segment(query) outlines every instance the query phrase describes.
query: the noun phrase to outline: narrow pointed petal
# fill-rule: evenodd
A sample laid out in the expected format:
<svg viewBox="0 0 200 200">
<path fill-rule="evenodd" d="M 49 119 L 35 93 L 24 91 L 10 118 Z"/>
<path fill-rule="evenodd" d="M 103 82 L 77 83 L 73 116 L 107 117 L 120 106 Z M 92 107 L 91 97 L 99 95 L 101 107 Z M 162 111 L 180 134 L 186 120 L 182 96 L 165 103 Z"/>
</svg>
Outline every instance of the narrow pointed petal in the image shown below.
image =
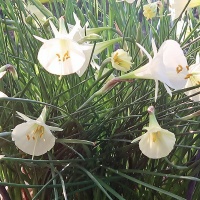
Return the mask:
<svg viewBox="0 0 200 200">
<path fill-rule="evenodd" d="M 49 130 L 54 131 L 63 131 L 63 129 L 58 127 L 49 126 L 45 125 L 47 126 Z"/>
<path fill-rule="evenodd" d="M 55 37 L 58 37 L 59 35 L 59 33 L 57 29 L 53 23 L 52 24 L 51 20 L 49 20 L 50 25 Z"/>
<path fill-rule="evenodd" d="M 0 72 L 0 79 L 5 75 L 7 71 L 2 71 L 4 72 Z"/>
<path fill-rule="evenodd" d="M 155 42 L 155 41 L 152 37 L 152 48 L 154 53 L 154 57 L 157 53 L 157 48 Z"/>
<path fill-rule="evenodd" d="M 165 89 L 166 89 L 168 94 L 171 96 L 172 96 L 172 92 L 170 88 L 165 84 L 164 85 Z"/>
<path fill-rule="evenodd" d="M 44 39 L 40 37 L 33 35 L 35 38 L 43 43 L 44 43 L 49 40 L 45 39 Z"/>
<path fill-rule="evenodd" d="M 150 54 L 146 51 L 144 47 L 137 43 L 136 43 L 139 48 L 145 53 L 149 60 L 150 62 L 152 59 L 152 58 Z"/>
<path fill-rule="evenodd" d="M 68 33 L 65 26 L 64 17 L 60 17 L 59 20 L 59 33 L 65 35 L 69 34 Z"/>
<path fill-rule="evenodd" d="M 138 137 L 131 141 L 133 142 L 130 143 L 134 143 L 140 140 L 141 140 L 141 139 L 143 136 L 144 135 Z"/>
<path fill-rule="evenodd" d="M 23 120 L 28 122 L 29 121 L 34 121 L 25 115 L 19 112 L 15 112 L 22 118 L 20 119 L 24 119 Z"/>
<path fill-rule="evenodd" d="M 42 111 L 42 112 L 37 120 L 38 121 L 42 122 L 40 123 L 45 123 L 46 119 L 46 115 L 47 107 L 45 106 Z"/>
<path fill-rule="evenodd" d="M 155 80 L 155 102 L 156 102 L 158 95 L 158 90 L 159 84 L 158 80 Z"/>
</svg>

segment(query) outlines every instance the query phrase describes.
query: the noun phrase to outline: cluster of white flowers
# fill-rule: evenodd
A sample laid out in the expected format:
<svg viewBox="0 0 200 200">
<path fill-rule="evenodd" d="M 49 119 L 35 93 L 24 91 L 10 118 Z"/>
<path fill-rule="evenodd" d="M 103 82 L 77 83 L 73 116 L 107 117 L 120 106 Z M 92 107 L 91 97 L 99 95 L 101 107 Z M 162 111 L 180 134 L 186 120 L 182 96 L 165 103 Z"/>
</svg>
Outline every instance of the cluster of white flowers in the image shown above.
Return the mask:
<svg viewBox="0 0 200 200">
<path fill-rule="evenodd" d="M 128 72 L 131 68 L 132 62 L 132 58 L 126 50 L 119 49 L 112 53 L 110 58 L 107 59 L 116 70 L 121 70 L 124 74 L 117 79 L 110 76 L 109 84 L 112 85 L 112 81 L 131 79 L 151 79 L 155 80 L 155 102 L 158 97 L 158 85 L 159 81 L 163 83 L 168 93 L 172 96 L 172 89 L 178 90 L 195 86 L 200 85 L 200 65 L 199 56 L 197 55 L 195 64 L 188 66 L 187 60 L 179 43 L 174 40 L 166 40 L 160 47 L 158 51 L 152 38 L 152 47 L 154 55 L 153 57 L 146 51 L 144 47 L 139 44 L 136 45 L 145 53 L 149 60 L 148 63 L 136 70 Z M 64 17 L 59 18 L 59 31 L 51 21 L 49 21 L 51 28 L 54 34 L 54 38 L 50 39 L 45 39 L 38 36 L 33 36 L 43 43 L 38 53 L 38 59 L 42 67 L 50 73 L 61 76 L 75 73 L 79 76 L 83 75 L 92 60 L 103 50 L 120 39 L 114 39 L 109 41 L 96 43 L 95 49 L 92 43 L 87 41 L 99 38 L 94 32 L 87 28 L 87 23 L 81 28 L 80 21 L 74 13 L 75 25 L 68 24 L 68 33 L 66 29 Z M 45 125 L 46 115 L 46 106 L 42 112 L 39 118 L 34 121 L 23 114 L 18 112 L 16 113 L 27 122 L 17 125 L 12 132 L 12 138 L 15 142 L 16 146 L 23 151 L 33 156 L 38 156 L 43 154 L 52 149 L 55 143 L 55 138 L 50 131 L 63 131 L 59 128 Z M 148 131 L 138 138 L 132 141 L 135 142 L 140 139 L 139 146 L 143 154 L 151 158 L 156 159 L 167 156 L 172 150 L 176 140 L 173 133 L 160 127 L 155 117 L 154 108 L 150 106 L 149 110 L 149 127 L 144 128 Z M 172 8 L 173 19 L 178 17 L 187 3 L 187 1 L 180 1 L 176 0 L 176 2 L 171 2 Z M 193 101 L 200 101 L 200 88 L 195 88 L 184 93 Z M 191 1 L 188 8 L 200 5 L 199 1 Z M 91 65 L 99 69 L 100 67 L 93 60 Z M 6 72 L 4 71 L 0 73 L 0 79 Z M 129 3 L 133 3 L 135 0 L 125 0 Z M 0 92 L 1 97 L 6 95 Z M 107 69 L 102 70 L 103 75 Z M 154 5 L 154 12 L 157 8 Z M 124 0 L 117 0 L 119 2 Z"/>
</svg>

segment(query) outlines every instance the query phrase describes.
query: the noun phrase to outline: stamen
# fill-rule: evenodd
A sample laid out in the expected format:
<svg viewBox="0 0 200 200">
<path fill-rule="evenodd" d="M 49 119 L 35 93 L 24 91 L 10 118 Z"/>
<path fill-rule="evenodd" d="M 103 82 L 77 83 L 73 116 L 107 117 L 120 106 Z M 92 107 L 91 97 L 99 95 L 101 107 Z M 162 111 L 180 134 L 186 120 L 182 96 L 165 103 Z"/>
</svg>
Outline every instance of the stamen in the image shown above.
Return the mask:
<svg viewBox="0 0 200 200">
<path fill-rule="evenodd" d="M 118 53 L 117 51 L 113 58 L 114 62 L 118 65 L 121 65 L 119 64 L 123 61 L 122 60 L 118 58 Z"/>
<path fill-rule="evenodd" d="M 160 134 L 159 130 L 158 132 L 156 132 L 152 133 L 152 141 L 155 142 L 156 142 L 156 141 L 158 138 Z"/>
<path fill-rule="evenodd" d="M 58 61 L 61 61 L 61 56 L 58 54 L 55 55 L 58 57 Z"/>
<path fill-rule="evenodd" d="M 187 79 L 191 77 L 193 75 L 191 74 L 187 74 L 185 78 L 183 79 Z"/>
<path fill-rule="evenodd" d="M 27 133 L 26 138 L 27 136 L 27 140 L 30 140 L 30 137 Z"/>
<path fill-rule="evenodd" d="M 183 70 L 183 67 L 180 65 L 178 65 L 177 69 L 176 67 L 176 72 L 179 73 Z"/>
<path fill-rule="evenodd" d="M 68 50 L 64 55 L 63 58 L 63 62 L 69 58 L 70 58 Z"/>
<path fill-rule="evenodd" d="M 189 70 L 189 66 L 186 66 L 186 69 Z"/>
</svg>

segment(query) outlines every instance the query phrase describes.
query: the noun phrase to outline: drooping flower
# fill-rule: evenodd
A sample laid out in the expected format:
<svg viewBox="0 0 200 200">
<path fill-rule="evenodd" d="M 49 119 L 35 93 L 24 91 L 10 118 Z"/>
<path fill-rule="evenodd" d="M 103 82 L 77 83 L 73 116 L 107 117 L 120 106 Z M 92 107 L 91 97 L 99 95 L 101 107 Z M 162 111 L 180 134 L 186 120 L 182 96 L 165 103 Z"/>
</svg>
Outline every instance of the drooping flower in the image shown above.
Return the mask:
<svg viewBox="0 0 200 200">
<path fill-rule="evenodd" d="M 153 39 L 152 41 L 152 46 L 154 54 L 154 55 L 153 59 L 150 55 L 141 45 L 137 44 L 140 48 L 147 56 L 149 58 L 149 62 L 147 64 L 140 68 L 119 77 L 121 79 L 129 79 L 133 78 L 146 79 L 151 79 L 155 80 L 156 85 L 155 88 L 155 100 L 157 99 L 158 89 L 158 81 L 160 81 L 164 84 L 165 88 L 170 95 L 172 95 L 170 88 L 172 88 L 176 90 L 181 89 L 183 89 L 186 83 L 186 81 L 185 77 L 187 74 L 187 66 L 188 66 L 186 58 L 180 46 L 176 41 L 172 40 L 168 40 L 163 43 L 158 51 L 158 53 Z"/>
<path fill-rule="evenodd" d="M 131 64 L 131 59 L 132 59 L 130 55 L 125 51 L 123 49 L 119 49 L 117 50 L 111 54 L 111 61 L 113 68 L 126 72 L 130 70 Z"/>
<path fill-rule="evenodd" d="M 185 88 L 187 88 L 195 86 L 200 85 L 200 64 L 199 53 L 196 58 L 196 63 L 192 65 L 189 67 L 188 68 L 188 73 L 185 78 L 187 81 L 186 86 L 185 84 Z M 189 96 L 194 94 L 200 92 L 200 88 L 198 88 L 200 87 L 193 89 L 185 92 L 186 95 Z M 198 95 L 195 95 L 189 98 L 192 100 L 195 101 L 200 101 L 200 94 L 196 94 Z"/>
<path fill-rule="evenodd" d="M 7 64 L 3 66 L 0 68 L 0 79 L 8 72 L 10 72 L 14 79 L 17 80 L 18 79 L 18 75 L 16 70 L 14 66 L 10 64 Z M 9 97 L 7 95 L 0 91 L 0 98 L 5 97 Z"/>
<path fill-rule="evenodd" d="M 188 0 L 170 0 L 170 7 L 172 18 L 172 20 L 174 20 L 178 18 L 184 9 L 186 5 L 188 2 Z M 200 1 L 198 0 L 191 0 L 189 4 L 188 5 L 186 10 L 188 10 L 190 8 L 196 7 L 200 5 Z"/>
<path fill-rule="evenodd" d="M 12 134 L 12 139 L 15 143 L 16 146 L 24 152 L 33 156 L 32 158 L 35 156 L 39 156 L 46 153 L 48 151 L 54 147 L 55 141 L 56 138 L 52 135 L 51 131 L 62 131 L 62 129 L 61 128 L 49 126 L 45 124 L 46 118 L 46 107 L 44 107 L 40 116 L 35 120 L 31 119 L 18 111 L 17 113 L 23 120 L 27 121 L 24 123 L 22 123 L 18 125 L 13 129 Z"/>
<path fill-rule="evenodd" d="M 162 5 L 161 1 L 155 1 L 157 2 L 149 3 L 143 6 L 143 14 L 146 18 L 147 20 L 151 19 L 156 16 L 157 12 L 157 8 L 158 8 Z"/>
<path fill-rule="evenodd" d="M 143 128 L 147 130 L 147 132 L 141 136 L 133 140 L 132 143 L 133 143 L 140 140 L 139 145 L 139 147 L 143 154 L 150 158 L 154 159 L 158 159 L 164 157 L 166 157 L 173 149 L 176 139 L 174 133 L 171 132 L 165 129 L 161 128 L 156 119 L 154 112 L 154 108 L 155 107 L 151 106 L 148 108 L 149 116 L 149 125 L 150 126 Z"/>
</svg>

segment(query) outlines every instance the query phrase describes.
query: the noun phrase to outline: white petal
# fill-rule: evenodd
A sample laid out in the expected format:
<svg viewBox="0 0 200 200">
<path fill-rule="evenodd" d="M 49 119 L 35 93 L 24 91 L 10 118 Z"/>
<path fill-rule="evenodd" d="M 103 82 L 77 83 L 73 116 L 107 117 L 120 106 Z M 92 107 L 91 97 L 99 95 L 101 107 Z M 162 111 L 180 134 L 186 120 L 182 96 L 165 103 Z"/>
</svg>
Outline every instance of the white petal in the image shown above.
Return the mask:
<svg viewBox="0 0 200 200">
<path fill-rule="evenodd" d="M 172 92 L 169 87 L 165 84 L 164 85 L 165 89 L 166 89 L 168 94 L 171 96 L 172 96 Z"/>
<path fill-rule="evenodd" d="M 149 59 L 150 62 L 152 59 L 151 55 L 148 53 L 144 47 L 137 43 L 136 43 L 139 48 L 144 52 Z"/>
<path fill-rule="evenodd" d="M 8 97 L 6 94 L 0 91 L 0 98 L 7 97 Z"/>
<path fill-rule="evenodd" d="M 145 133 L 139 143 L 139 147 L 143 154 L 150 158 L 157 159 L 164 157 L 166 157 L 172 150 L 176 141 L 175 136 L 173 133 L 161 128 L 160 129 L 154 128 L 155 129 L 151 129 L 146 133 Z M 157 136 L 156 141 L 153 141 L 152 137 L 152 133 L 159 131 L 160 133 L 158 137 Z"/>
<path fill-rule="evenodd" d="M 47 126 L 49 130 L 54 131 L 63 131 L 63 129 L 58 127 L 49 126 L 45 125 Z"/>
<path fill-rule="evenodd" d="M 154 53 L 154 57 L 157 53 L 157 48 L 155 42 L 155 41 L 152 37 L 152 48 Z"/>
<path fill-rule="evenodd" d="M 0 72 L 0 79 L 5 75 L 7 71 L 2 71 L 4 72 Z"/>
<path fill-rule="evenodd" d="M 37 120 L 38 121 L 43 122 L 41 123 L 45 123 L 46 119 L 46 113 L 47 109 L 46 106 L 45 106 L 42 111 L 42 112 Z"/>
<path fill-rule="evenodd" d="M 158 80 L 155 80 L 155 102 L 156 102 L 158 95 L 158 87 L 159 85 Z"/>
<path fill-rule="evenodd" d="M 33 35 L 36 39 L 44 43 L 49 40 L 45 39 L 44 39 L 40 37 Z"/>
<path fill-rule="evenodd" d="M 57 29 L 53 23 L 52 24 L 51 20 L 49 20 L 50 25 L 55 37 L 59 36 L 59 33 Z"/>
<path fill-rule="evenodd" d="M 68 39 L 59 39 L 55 38 L 49 40 L 43 44 L 39 51 L 38 56 L 38 61 L 39 59 L 41 65 L 49 72 L 53 74 L 62 75 L 66 75 L 77 72 L 84 65 L 86 58 L 80 45 L 73 41 Z M 68 59 L 64 59 L 64 54 L 67 54 L 66 53 L 70 54 Z M 59 62 L 59 58 L 60 56 L 60 60 Z"/>
<path fill-rule="evenodd" d="M 80 78 L 82 75 L 83 75 L 87 68 L 89 64 L 89 60 L 90 61 L 93 48 L 93 47 L 86 45 L 82 45 L 83 48 L 84 46 L 88 48 L 84 48 L 87 50 L 83 50 L 83 52 L 85 55 L 85 61 L 83 65 L 80 70 L 79 70 L 76 72 Z"/>
<path fill-rule="evenodd" d="M 19 112 L 16 112 L 23 120 L 28 122 L 29 121 L 35 121 L 31 119 L 25 115 Z"/>
</svg>

